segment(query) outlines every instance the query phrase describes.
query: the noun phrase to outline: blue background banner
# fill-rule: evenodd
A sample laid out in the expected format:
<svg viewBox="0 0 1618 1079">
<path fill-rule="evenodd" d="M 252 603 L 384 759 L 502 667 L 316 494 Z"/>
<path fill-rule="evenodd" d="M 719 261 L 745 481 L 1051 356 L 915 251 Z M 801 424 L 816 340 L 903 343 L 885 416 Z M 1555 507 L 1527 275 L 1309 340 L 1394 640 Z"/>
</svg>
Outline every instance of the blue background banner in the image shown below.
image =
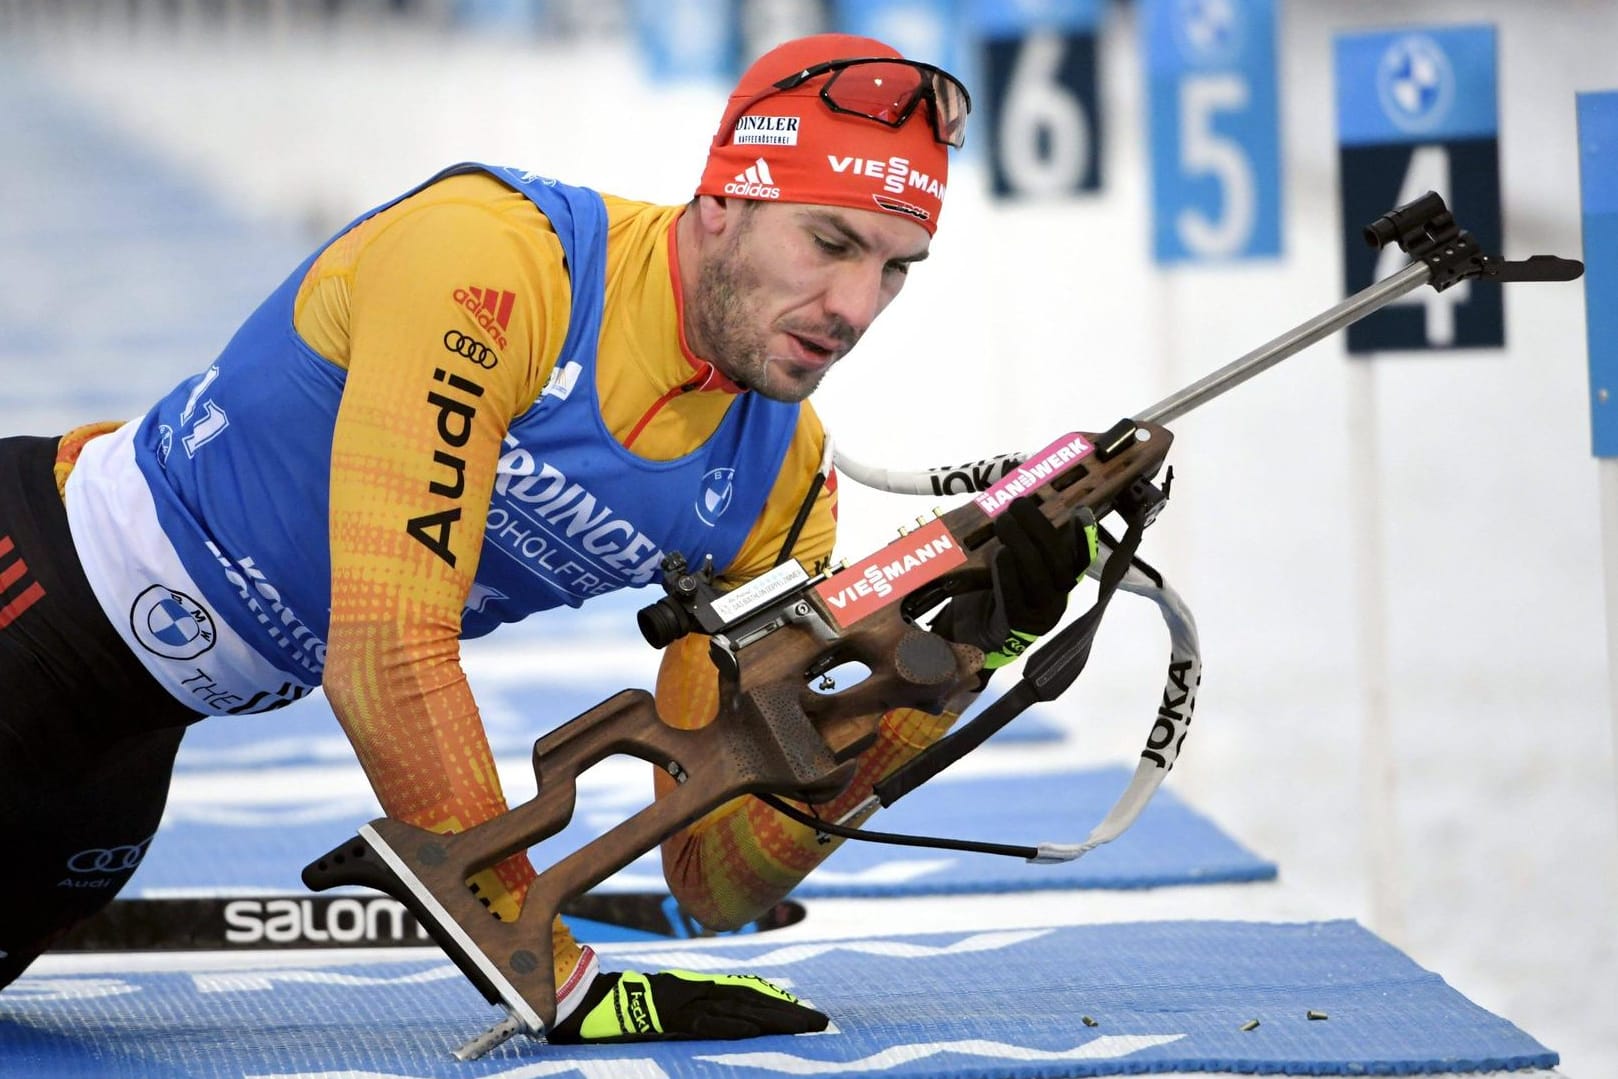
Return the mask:
<svg viewBox="0 0 1618 1079">
<path fill-rule="evenodd" d="M 1101 0 L 972 0 L 969 16 L 972 27 L 982 38 L 1019 37 L 1033 29 L 1094 32 L 1102 17 Z"/>
<path fill-rule="evenodd" d="M 706 81 L 723 84 L 730 82 L 739 71 L 737 64 L 739 45 L 730 0 L 633 0 L 632 11 L 639 53 L 645 73 L 653 82 Z"/>
<path fill-rule="evenodd" d="M 1584 280 L 1591 401 L 1592 450 L 1597 457 L 1618 457 L 1618 305 L 1612 301 L 1618 294 L 1618 91 L 1577 94 L 1577 112 L 1580 155 L 1583 255 L 1586 268 Z"/>
<path fill-rule="evenodd" d="M 958 27 L 958 11 L 954 0 L 836 0 L 834 16 L 838 32 L 875 38 L 889 44 L 911 59 L 934 64 L 959 75 L 963 54 Z"/>
</svg>

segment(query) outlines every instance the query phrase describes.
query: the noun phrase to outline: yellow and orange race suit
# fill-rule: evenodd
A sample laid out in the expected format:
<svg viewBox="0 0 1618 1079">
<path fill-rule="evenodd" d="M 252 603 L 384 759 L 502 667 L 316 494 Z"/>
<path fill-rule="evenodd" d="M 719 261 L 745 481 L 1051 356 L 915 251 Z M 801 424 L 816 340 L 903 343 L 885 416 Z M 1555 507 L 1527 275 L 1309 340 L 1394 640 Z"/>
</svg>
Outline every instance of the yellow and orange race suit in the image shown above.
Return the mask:
<svg viewBox="0 0 1618 1079">
<path fill-rule="evenodd" d="M 481 171 L 443 178 L 359 222 L 321 251 L 296 289 L 292 325 L 304 345 L 345 373 L 331 440 L 329 506 L 331 585 L 323 686 L 387 815 L 432 830 L 458 832 L 507 809 L 473 694 L 459 660 L 459 643 L 490 512 L 490 496 L 508 429 L 555 384 L 558 356 L 568 332 L 572 294 L 561 242 L 533 200 Z M 742 392 L 684 343 L 675 225 L 683 209 L 608 198 L 604 311 L 596 362 L 600 418 L 617 443 L 644 459 L 667 462 L 688 455 L 714 433 Z M 710 928 L 736 927 L 763 912 L 836 847 L 750 797 L 729 803 L 667 842 L 663 857 L 670 887 L 689 911 Z M 804 406 L 767 499 L 721 584 L 738 585 L 773 566 L 820 465 L 826 436 L 812 409 Z M 663 720 L 684 729 L 713 721 L 718 680 L 703 637 L 689 637 L 667 650 L 658 679 L 656 699 Z M 873 782 L 945 732 L 951 719 L 903 710 L 886 715 L 850 789 L 830 808 L 837 815 L 864 797 Z M 446 370 L 446 328 L 482 329 L 499 362 L 479 366 L 477 409 L 451 415 L 422 408 L 423 391 L 456 381 Z M 534 869 L 519 855 L 472 881 L 497 916 L 515 918 Z M 829 561 L 835 533 L 835 482 L 819 491 L 792 554 L 808 567 Z M 558 986 L 578 967 L 581 950 L 559 919 L 553 929 Z M 455 434 L 454 470 L 444 469 L 445 416 L 466 422 Z M 404 520 L 440 522 L 429 532 L 401 529 Z M 84 439 L 64 439 L 63 470 Z M 673 781 L 658 771 L 659 793 Z"/>
</svg>

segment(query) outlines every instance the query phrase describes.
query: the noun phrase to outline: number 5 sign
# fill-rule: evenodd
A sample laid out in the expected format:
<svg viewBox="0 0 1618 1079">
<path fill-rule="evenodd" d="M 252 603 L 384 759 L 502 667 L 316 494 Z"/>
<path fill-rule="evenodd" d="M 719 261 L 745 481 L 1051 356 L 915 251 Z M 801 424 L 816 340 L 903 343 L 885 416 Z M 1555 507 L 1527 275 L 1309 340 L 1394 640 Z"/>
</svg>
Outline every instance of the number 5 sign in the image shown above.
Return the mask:
<svg viewBox="0 0 1618 1079">
<path fill-rule="evenodd" d="M 1148 79 L 1149 133 L 1154 211 L 1154 256 L 1160 262 L 1269 256 L 1280 253 L 1280 184 L 1274 0 L 1146 0 L 1141 11 Z"/>
</svg>

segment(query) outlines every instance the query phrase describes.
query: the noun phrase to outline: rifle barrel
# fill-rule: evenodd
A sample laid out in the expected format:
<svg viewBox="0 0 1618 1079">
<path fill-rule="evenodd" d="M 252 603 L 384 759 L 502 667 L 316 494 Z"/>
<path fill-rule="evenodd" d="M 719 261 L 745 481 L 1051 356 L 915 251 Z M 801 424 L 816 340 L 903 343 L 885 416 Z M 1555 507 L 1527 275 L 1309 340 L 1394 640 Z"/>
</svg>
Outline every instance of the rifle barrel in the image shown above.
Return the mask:
<svg viewBox="0 0 1618 1079">
<path fill-rule="evenodd" d="M 1263 371 L 1428 282 L 1432 272 L 1424 262 L 1416 261 L 1394 274 L 1376 283 L 1153 405 L 1132 418 L 1139 422 L 1164 424 L 1185 414 Z"/>
</svg>

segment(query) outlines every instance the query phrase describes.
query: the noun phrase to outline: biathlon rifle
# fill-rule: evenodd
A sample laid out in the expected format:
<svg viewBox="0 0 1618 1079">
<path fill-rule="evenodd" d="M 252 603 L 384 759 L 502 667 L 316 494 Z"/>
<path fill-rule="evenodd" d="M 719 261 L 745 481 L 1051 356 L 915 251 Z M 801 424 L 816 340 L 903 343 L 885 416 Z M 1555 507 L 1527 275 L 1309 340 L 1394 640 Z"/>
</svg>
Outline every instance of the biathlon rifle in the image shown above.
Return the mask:
<svg viewBox="0 0 1618 1079">
<path fill-rule="evenodd" d="M 889 803 L 981 742 L 1031 703 L 1060 695 L 1084 666 L 1101 612 L 1117 587 L 1156 593 L 1173 637 L 1166 693 L 1130 790 L 1082 844 L 1017 847 L 900 837 L 887 838 L 1059 861 L 1076 857 L 1127 828 L 1173 763 L 1190 721 L 1200 664 L 1190 617 L 1158 577 L 1133 557 L 1142 532 L 1163 506 L 1170 477 L 1154 482 L 1173 441 L 1164 424 L 1426 283 L 1441 291 L 1464 279 L 1568 281 L 1582 274 L 1582 263 L 1546 255 L 1512 263 L 1482 253 L 1432 191 L 1368 225 L 1364 237 L 1373 248 L 1397 243 L 1413 260 L 1405 268 L 1143 411 L 1099 433 L 1071 432 L 1030 456 L 1003 454 L 982 472 L 1004 473 L 966 502 L 915 527 L 867 558 L 814 574 L 790 559 L 746 585 L 722 594 L 714 588 L 710 566 L 692 567 L 675 552 L 663 563 L 663 597 L 638 616 L 643 635 L 658 648 L 691 631 L 708 634 L 721 688 L 717 716 L 701 729 L 680 730 L 661 721 L 650 692 L 627 689 L 543 735 L 534 745 L 535 798 L 459 834 L 438 834 L 389 818 L 379 818 L 304 869 L 303 880 L 313 890 L 356 884 L 377 888 L 407 905 L 459 968 L 508 1017 L 455 1054 L 471 1060 L 517 1032 L 540 1037 L 557 1016 L 550 925 L 559 910 L 705 814 L 742 795 L 756 795 L 826 833 L 873 836 L 799 811 L 779 799 L 824 804 L 844 790 L 884 711 L 907 706 L 935 714 L 980 682 L 983 653 L 925 630 L 917 620 L 952 596 L 990 587 L 990 567 L 999 547 L 993 519 L 1014 499 L 1031 496 L 1058 525 L 1084 511 L 1124 522 L 1121 540 L 1107 533 L 1096 605 L 1027 655 L 1022 679 L 977 717 L 886 779 L 860 808 Z M 623 753 L 649 762 L 678 780 L 676 788 L 536 875 L 516 921 L 494 920 L 466 884 L 473 875 L 562 831 L 574 814 L 578 776 L 600 761 Z M 929 473 L 874 479 L 850 462 L 843 468 L 857 480 L 932 494 Z M 819 684 L 829 672 L 851 662 L 869 669 L 866 678 L 834 693 Z"/>
</svg>

